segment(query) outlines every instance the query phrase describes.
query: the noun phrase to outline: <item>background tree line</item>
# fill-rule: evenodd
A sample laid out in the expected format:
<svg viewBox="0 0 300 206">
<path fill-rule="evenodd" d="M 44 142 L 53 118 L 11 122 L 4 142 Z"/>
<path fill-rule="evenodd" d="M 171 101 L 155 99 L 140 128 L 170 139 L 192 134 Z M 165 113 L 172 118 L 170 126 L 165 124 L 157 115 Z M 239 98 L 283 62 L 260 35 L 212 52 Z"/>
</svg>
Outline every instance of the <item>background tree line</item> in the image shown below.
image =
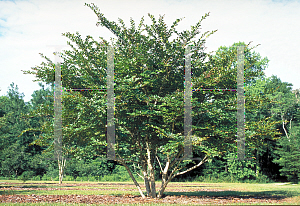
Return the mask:
<svg viewBox="0 0 300 206">
<path fill-rule="evenodd" d="M 255 153 L 255 160 L 250 162 L 244 163 L 244 170 L 240 170 L 237 162 L 225 159 L 234 156 L 234 152 L 222 158 L 216 158 L 196 170 L 175 179 L 174 181 L 192 180 L 197 176 L 202 177 L 198 180 L 230 181 L 237 180 L 257 179 L 278 181 L 297 180 L 297 173 L 299 176 L 299 168 L 297 152 L 299 125 L 299 90 L 292 91 L 289 83 L 283 83 L 277 76 L 272 76 L 271 78 L 259 79 L 247 87 L 246 92 L 250 94 L 259 96 L 265 98 L 270 97 L 278 101 L 262 108 L 258 106 L 255 114 L 250 114 L 246 110 L 246 121 L 250 118 L 267 118 L 271 121 L 279 121 L 274 127 L 280 132 L 274 140 L 268 139 L 268 133 L 262 134 L 266 136 L 261 143 L 258 138 L 257 143 L 261 144 L 260 147 L 252 147 Z M 47 147 L 38 146 L 37 144 L 29 145 L 42 133 L 39 131 L 30 131 L 26 132 L 21 135 L 22 131 L 31 128 L 39 127 L 40 121 L 47 122 L 47 119 L 52 118 L 37 112 L 42 106 L 51 108 L 51 103 L 53 109 L 53 90 L 47 89 L 40 83 L 41 89 L 33 92 L 31 102 L 24 102 L 23 97 L 18 91 L 18 87 L 12 83 L 6 96 L 0 96 L 0 123 L 1 151 L 0 155 L 1 161 L 1 176 L 8 178 L 17 178 L 26 175 L 39 179 L 56 180 L 58 176 L 58 170 L 56 161 L 47 159 L 52 158 L 51 153 L 47 153 Z M 100 160 L 94 157 L 88 157 L 84 159 L 74 158 L 67 163 L 65 174 L 74 178 L 85 177 L 86 181 L 88 176 L 99 177 L 103 177 L 115 173 L 121 169 L 115 170 L 117 164 L 113 161 Z M 34 111 L 41 116 L 26 116 Z M 247 140 L 246 147 L 250 147 L 255 143 Z M 115 178 L 115 180 L 121 180 L 120 176 Z M 261 121 L 260 124 L 266 124 Z"/>
</svg>

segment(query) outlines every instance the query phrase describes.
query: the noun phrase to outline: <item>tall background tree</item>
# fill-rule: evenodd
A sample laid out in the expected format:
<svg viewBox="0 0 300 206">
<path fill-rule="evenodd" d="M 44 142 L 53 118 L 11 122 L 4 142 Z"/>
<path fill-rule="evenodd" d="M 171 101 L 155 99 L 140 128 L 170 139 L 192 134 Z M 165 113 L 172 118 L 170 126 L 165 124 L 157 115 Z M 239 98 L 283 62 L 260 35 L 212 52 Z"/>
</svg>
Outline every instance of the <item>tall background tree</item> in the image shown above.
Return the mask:
<svg viewBox="0 0 300 206">
<path fill-rule="evenodd" d="M 22 131 L 29 127 L 35 123 L 24 117 L 31 110 L 31 104 L 25 103 L 23 99 L 24 95 L 19 93 L 17 85 L 15 86 L 12 82 L 6 96 L 0 96 L 0 141 L 1 174 L 4 176 L 14 177 L 16 178 L 25 172 L 32 175 L 28 176 L 38 175 L 44 171 L 40 165 L 36 155 L 40 154 L 42 150 L 41 146 L 33 145 L 29 145 L 34 139 L 35 133 L 26 132 L 21 135 Z"/>
<path fill-rule="evenodd" d="M 277 142 L 277 146 L 274 152 L 274 157 L 273 162 L 277 163 L 281 166 L 280 171 L 282 175 L 287 176 L 287 179 L 295 183 L 298 183 L 300 179 L 300 165 L 299 161 L 300 157 L 300 129 L 299 125 L 300 121 L 299 104 L 299 90 L 292 91 L 291 87 L 292 85 L 285 82 L 282 83 L 279 78 L 272 76 L 272 82 L 278 84 L 274 87 L 279 91 L 275 93 L 276 94 L 271 96 L 275 101 L 274 105 L 272 105 L 272 112 L 277 115 L 274 115 L 274 118 L 280 119 L 281 125 L 278 126 L 283 132 L 283 134 Z"/>
</svg>

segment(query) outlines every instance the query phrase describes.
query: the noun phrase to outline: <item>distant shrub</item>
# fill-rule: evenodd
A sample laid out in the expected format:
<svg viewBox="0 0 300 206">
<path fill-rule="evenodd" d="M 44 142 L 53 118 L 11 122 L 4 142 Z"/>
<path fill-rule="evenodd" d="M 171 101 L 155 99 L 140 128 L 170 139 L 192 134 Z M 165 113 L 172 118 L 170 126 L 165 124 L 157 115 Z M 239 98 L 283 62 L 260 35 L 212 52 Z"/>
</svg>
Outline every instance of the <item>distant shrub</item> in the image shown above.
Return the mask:
<svg viewBox="0 0 300 206">
<path fill-rule="evenodd" d="M 24 182 L 24 183 L 33 177 L 33 171 L 25 171 L 16 179 L 21 180 Z"/>
<path fill-rule="evenodd" d="M 33 179 L 31 180 L 36 181 L 40 181 L 41 180 L 40 176 L 35 176 L 31 178 Z"/>
<path fill-rule="evenodd" d="M 67 176 L 63 178 L 63 181 L 74 181 L 74 177 L 67 175 Z"/>
<path fill-rule="evenodd" d="M 88 179 L 90 181 L 96 181 L 96 178 L 93 176 L 89 176 Z"/>
<path fill-rule="evenodd" d="M 42 178 L 43 181 L 51 181 L 51 177 L 45 174 L 44 174 Z"/>
</svg>

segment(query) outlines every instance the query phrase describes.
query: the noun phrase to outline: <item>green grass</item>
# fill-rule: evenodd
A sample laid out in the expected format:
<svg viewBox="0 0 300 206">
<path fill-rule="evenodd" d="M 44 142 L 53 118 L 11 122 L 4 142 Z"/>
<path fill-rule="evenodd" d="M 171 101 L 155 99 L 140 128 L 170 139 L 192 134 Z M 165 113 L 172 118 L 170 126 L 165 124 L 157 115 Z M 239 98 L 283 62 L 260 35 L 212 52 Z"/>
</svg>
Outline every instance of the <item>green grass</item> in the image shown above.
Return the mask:
<svg viewBox="0 0 300 206">
<path fill-rule="evenodd" d="M 260 195 L 280 195 L 289 197 L 296 196 L 300 196 L 300 184 L 296 185 L 289 183 L 285 184 L 275 183 L 267 183 L 263 184 L 259 183 L 201 183 L 205 188 L 216 189 L 226 189 L 237 190 L 235 191 L 213 192 L 200 191 L 196 192 L 180 192 L 180 194 L 176 192 L 168 192 L 168 186 L 165 193 L 171 195 L 185 195 L 189 196 L 202 195 L 221 195 L 225 193 L 225 195 L 237 195 L 245 193 L 249 194 Z M 94 186 L 77 186 L 55 185 L 51 185 L 55 183 L 51 181 L 30 181 L 26 182 L 35 185 L 31 185 L 15 180 L 7 180 L 4 182 L 19 183 L 18 185 L 14 184 L 5 185 L 1 185 L 0 191 L 3 193 L 2 187 L 10 187 L 21 186 L 24 188 L 57 188 L 92 189 L 125 189 L 129 186 L 117 186 L 113 184 L 129 184 L 132 189 L 136 189 L 133 183 L 123 182 L 111 182 L 110 181 L 111 185 L 100 185 L 108 182 L 75 182 L 73 181 L 63 182 L 63 184 L 79 184 L 83 183 L 84 184 L 88 183 Z M 96 190 L 52 190 L 48 191 L 44 190 L 34 190 L 36 191 L 28 190 L 13 190 L 14 194 L 37 194 L 41 195 L 50 194 L 55 194 L 59 195 L 66 194 L 80 194 L 85 195 L 89 194 L 93 195 L 98 194 L 110 194 L 114 195 L 128 193 L 135 195 L 135 194 L 139 194 L 138 192 L 128 191 L 100 190 L 94 191 Z M 188 189 L 195 184 L 199 185 L 199 183 L 194 182 L 190 183 L 186 182 L 172 182 L 167 186 L 178 185 L 177 189 Z M 34 183 L 45 183 L 50 185 L 40 185 Z M 160 185 L 160 182 L 156 182 L 157 185 Z M 139 182 L 139 184 L 143 185 L 143 182 Z M 186 188 L 184 185 L 191 186 Z"/>
<path fill-rule="evenodd" d="M 285 184 L 275 183 L 216 183 L 190 182 L 171 182 L 166 189 L 165 195 L 204 196 L 283 196 L 291 199 L 291 201 L 286 203 L 286 205 L 294 204 L 299 206 L 300 202 L 300 184 L 296 185 L 289 183 Z M 2 180 L 0 183 L 0 195 L 8 194 L 13 195 L 29 195 L 33 194 L 38 195 L 69 195 L 73 194 L 82 195 L 112 195 L 117 196 L 127 194 L 136 195 L 140 195 L 133 183 L 127 182 L 84 182 L 64 181 L 63 184 L 84 184 L 89 183 L 89 186 L 76 186 L 58 185 L 58 181 L 30 181 L 23 183 L 19 180 Z M 74 190 L 8 190 L 4 191 L 2 187 L 17 187 L 15 186 L 26 188 L 74 188 Z M 87 205 L 85 204 L 43 203 L 13 204 L 15 203 L 0 203 L 0 205 L 55 205 L 59 206 L 64 205 Z M 167 191 L 171 187 L 175 189 L 182 189 L 187 190 L 187 192 L 177 192 Z M 206 191 L 200 189 L 209 189 L 232 190 L 230 191 Z M 117 189 L 115 190 L 84 190 L 86 189 Z M 2 182 L 17 183 L 19 184 L 2 184 Z M 145 205 L 167 205 L 165 204 L 142 204 Z M 194 188 L 199 189 L 198 191 L 188 191 Z M 262 203 L 260 204 L 252 204 L 255 205 L 266 205 L 266 203 Z M 118 186 L 114 184 L 127 184 L 126 186 L 122 185 Z M 240 203 L 235 203 L 234 205 L 243 205 Z M 156 181 L 158 187 L 161 183 Z M 121 189 L 134 189 L 133 191 Z M 41 183 L 49 184 L 47 185 L 41 185 Z M 143 182 L 139 182 L 140 185 L 143 185 Z M 107 184 L 110 183 L 110 185 L 100 185 L 103 184 Z M 179 204 L 171 204 L 174 205 L 181 205 Z M 81 190 L 75 190 L 76 188 Z"/>
</svg>

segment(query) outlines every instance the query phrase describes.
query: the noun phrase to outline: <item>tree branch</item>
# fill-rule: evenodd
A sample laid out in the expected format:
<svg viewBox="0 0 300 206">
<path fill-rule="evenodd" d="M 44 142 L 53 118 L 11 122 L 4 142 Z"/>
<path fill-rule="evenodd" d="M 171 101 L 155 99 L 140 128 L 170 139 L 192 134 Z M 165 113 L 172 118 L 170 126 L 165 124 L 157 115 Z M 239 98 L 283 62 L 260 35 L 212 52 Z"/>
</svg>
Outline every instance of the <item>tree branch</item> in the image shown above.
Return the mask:
<svg viewBox="0 0 300 206">
<path fill-rule="evenodd" d="M 285 124 L 284 121 L 283 115 L 281 112 L 282 124 L 283 128 L 285 132 L 287 139 L 290 141 L 289 137 L 284 125 Z"/>
<path fill-rule="evenodd" d="M 127 165 L 124 160 L 116 160 L 116 161 L 121 163 L 126 169 L 134 183 L 138 189 L 140 193 L 140 194 L 144 199 L 145 197 L 146 196 L 142 193 L 144 192 L 142 191 L 140 186 L 132 174 L 131 170 L 130 169 Z M 118 156 L 122 159 L 120 156 L 120 155 Z"/>
<path fill-rule="evenodd" d="M 144 181 L 144 177 L 139 174 L 136 170 L 135 164 L 133 164 L 136 174 L 142 178 Z"/>
<path fill-rule="evenodd" d="M 179 157 L 183 152 L 183 150 L 182 151 L 181 149 L 175 158 L 170 165 L 170 169 L 178 160 L 175 160 L 179 158 Z"/>
<path fill-rule="evenodd" d="M 156 154 L 156 160 L 157 158 L 161 171 L 162 173 L 163 171 L 159 158 L 158 158 Z"/>
<path fill-rule="evenodd" d="M 173 178 L 176 176 L 186 173 L 202 165 L 208 157 L 207 158 L 207 154 L 201 161 L 202 162 L 200 162 L 196 165 L 182 172 L 181 172 L 174 174 Z"/>
</svg>

